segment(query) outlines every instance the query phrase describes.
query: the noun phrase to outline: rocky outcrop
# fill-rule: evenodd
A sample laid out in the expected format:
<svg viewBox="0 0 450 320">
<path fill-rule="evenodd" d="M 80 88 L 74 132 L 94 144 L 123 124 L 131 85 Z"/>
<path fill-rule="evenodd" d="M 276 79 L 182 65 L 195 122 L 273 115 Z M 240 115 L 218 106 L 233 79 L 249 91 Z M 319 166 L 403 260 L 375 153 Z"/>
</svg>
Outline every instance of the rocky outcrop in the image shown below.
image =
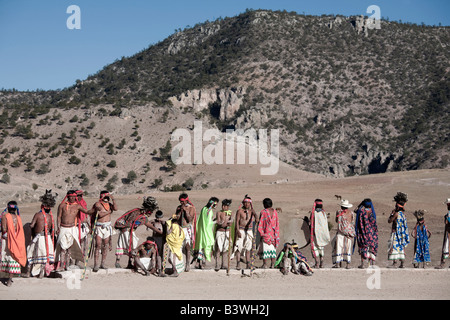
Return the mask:
<svg viewBox="0 0 450 320">
<path fill-rule="evenodd" d="M 266 111 L 266 107 L 261 105 L 247 110 L 238 117 L 236 118 L 235 125 L 238 128 L 245 130 L 251 128 L 263 128 L 269 120 L 269 118 Z"/>
<path fill-rule="evenodd" d="M 356 153 L 346 162 L 343 157 L 341 163 L 337 163 L 331 164 L 323 174 L 327 176 L 340 178 L 353 175 L 375 174 L 396 171 L 398 166 L 402 159 L 402 153 L 395 153 L 380 151 L 374 148 L 373 149 L 368 145 L 366 144 L 362 146 L 362 150 Z"/>
<path fill-rule="evenodd" d="M 368 31 L 373 20 L 367 19 L 362 15 L 360 16 L 358 16 L 351 19 L 351 22 L 355 29 L 358 35 L 359 34 L 364 34 L 365 37 L 368 37 L 369 34 Z"/>
<path fill-rule="evenodd" d="M 232 119 L 241 106 L 246 92 L 246 88 L 240 87 L 239 88 L 217 89 L 197 89 L 188 91 L 179 96 L 169 98 L 169 100 L 173 106 L 182 109 L 187 108 L 191 109 L 195 112 L 200 112 L 209 109 L 211 115 L 223 121 Z"/>
<path fill-rule="evenodd" d="M 357 174 L 371 174 L 388 172 L 392 171 L 395 165 L 395 161 L 398 156 L 392 153 L 374 150 L 370 150 L 366 152 L 358 152 L 354 157 L 354 167 L 350 166 L 353 172 Z"/>
<path fill-rule="evenodd" d="M 210 37 L 215 34 L 220 30 L 220 24 L 211 23 L 209 24 L 205 24 L 193 29 L 195 31 L 187 32 L 179 32 L 172 36 L 172 40 L 169 45 L 167 51 L 168 54 L 172 55 L 176 54 L 181 50 L 185 48 L 200 44 L 205 41 Z"/>
<path fill-rule="evenodd" d="M 336 27 L 341 25 L 343 21 L 344 20 L 340 17 L 336 17 L 335 19 L 329 21 L 328 23 L 328 27 L 331 29 L 333 29 L 333 27 Z"/>
</svg>

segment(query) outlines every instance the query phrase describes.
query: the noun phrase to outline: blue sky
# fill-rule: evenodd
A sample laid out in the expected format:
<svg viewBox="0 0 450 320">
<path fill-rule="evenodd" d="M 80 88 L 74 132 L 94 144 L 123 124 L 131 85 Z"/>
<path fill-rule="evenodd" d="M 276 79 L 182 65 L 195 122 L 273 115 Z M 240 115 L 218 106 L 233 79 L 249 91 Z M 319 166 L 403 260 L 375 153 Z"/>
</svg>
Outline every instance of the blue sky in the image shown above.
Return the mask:
<svg viewBox="0 0 450 320">
<path fill-rule="evenodd" d="M 421 1 L 415 0 L 366 1 L 362 0 L 316 0 L 312 1 L 294 0 L 230 0 L 226 1 L 208 0 L 173 0 L 165 1 L 143 0 L 55 0 L 47 1 L 25 0 L 0 0 L 0 88 L 24 90 L 49 89 L 59 89 L 70 86 L 78 79 L 82 80 L 123 56 L 130 56 L 145 48 L 166 38 L 179 28 L 183 29 L 205 21 L 234 16 L 244 12 L 247 8 L 295 11 L 300 14 L 304 13 L 312 15 L 331 14 L 354 15 L 367 14 L 366 10 L 371 4 L 380 7 L 382 17 L 392 20 L 422 24 L 439 25 L 449 26 L 450 1 L 444 0 Z M 77 5 L 81 11 L 80 17 L 81 29 L 68 29 L 66 22 L 71 15 L 65 12 L 70 5 Z"/>
</svg>

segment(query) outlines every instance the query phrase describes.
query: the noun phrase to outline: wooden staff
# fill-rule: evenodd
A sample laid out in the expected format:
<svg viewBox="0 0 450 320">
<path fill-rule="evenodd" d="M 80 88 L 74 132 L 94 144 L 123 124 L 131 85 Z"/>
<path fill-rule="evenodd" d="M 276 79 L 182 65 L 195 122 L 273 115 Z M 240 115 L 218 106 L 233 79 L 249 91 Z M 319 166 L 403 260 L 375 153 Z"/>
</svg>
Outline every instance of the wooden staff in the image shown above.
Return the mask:
<svg viewBox="0 0 450 320">
<path fill-rule="evenodd" d="M 169 252 L 168 244 L 166 242 L 164 245 L 164 257 L 162 265 L 161 275 L 164 276 L 165 276 L 165 271 L 168 258 Z"/>
<path fill-rule="evenodd" d="M 81 281 L 85 279 L 86 272 L 88 260 L 89 260 L 89 255 L 91 250 L 91 246 L 93 242 L 93 239 L 95 235 L 96 225 L 98 218 L 98 213 L 97 211 L 92 231 L 92 235 L 91 235 L 88 247 L 88 252 L 86 252 L 85 257 L 85 263 L 83 273 L 81 279 L 80 279 Z"/>
<path fill-rule="evenodd" d="M 232 247 L 231 230 L 231 225 L 228 230 L 229 244 L 227 258 L 228 262 L 227 269 L 227 276 L 229 276 L 230 272 L 231 255 Z"/>
<path fill-rule="evenodd" d="M 257 231 L 256 224 L 256 220 L 255 222 L 254 220 L 252 229 L 253 233 L 252 246 L 251 263 L 251 267 L 250 276 L 252 276 L 255 269 L 256 249 L 256 235 L 255 228 Z"/>
</svg>

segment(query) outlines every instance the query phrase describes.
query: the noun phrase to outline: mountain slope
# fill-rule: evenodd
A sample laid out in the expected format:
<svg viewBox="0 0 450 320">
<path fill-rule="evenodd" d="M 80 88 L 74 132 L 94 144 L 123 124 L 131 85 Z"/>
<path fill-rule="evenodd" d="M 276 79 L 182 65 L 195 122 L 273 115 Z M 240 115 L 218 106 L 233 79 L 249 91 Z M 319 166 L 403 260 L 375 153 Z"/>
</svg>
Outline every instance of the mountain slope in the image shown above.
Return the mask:
<svg viewBox="0 0 450 320">
<path fill-rule="evenodd" d="M 359 17 L 325 16 L 305 16 L 294 13 L 259 10 L 245 12 L 239 16 L 203 23 L 176 33 L 164 40 L 130 57 L 120 59 L 72 87 L 59 91 L 35 92 L 20 92 L 2 91 L 0 95 L 1 111 L 0 122 L 4 128 L 1 143 L 3 159 L 0 165 L 14 174 L 24 174 L 24 169 L 34 173 L 43 164 L 64 168 L 74 155 L 83 163 L 94 154 L 108 159 L 132 156 L 150 158 L 144 163 L 159 164 L 149 154 L 164 147 L 173 129 L 192 127 L 194 119 L 202 120 L 207 125 L 219 128 L 260 129 L 280 129 L 280 159 L 297 168 L 331 176 L 339 176 L 427 168 L 444 168 L 449 166 L 449 61 L 450 29 L 382 21 L 380 29 L 371 29 L 367 19 Z M 90 134 L 89 124 L 104 119 L 114 122 L 129 115 L 140 127 L 133 131 L 134 124 L 121 123 L 120 127 L 131 135 L 134 131 L 159 134 L 155 141 L 124 141 L 129 149 L 120 146 L 120 141 L 107 142 L 104 147 L 96 147 L 102 130 L 95 131 L 97 138 Z M 68 151 L 64 141 L 76 127 L 87 138 L 74 144 Z M 94 145 L 92 150 L 81 152 L 85 144 Z M 166 122 L 169 117 L 171 125 L 157 125 Z M 163 180 L 170 175 L 170 171 L 163 174 Z M 51 159 L 48 154 L 60 152 Z M 20 151 L 10 152 L 17 145 Z M 76 113 L 79 118 L 70 122 Z M 112 143 L 109 151 L 105 147 Z M 98 179 L 90 177 L 92 183 Z M 83 146 L 75 147 L 81 141 Z"/>
</svg>

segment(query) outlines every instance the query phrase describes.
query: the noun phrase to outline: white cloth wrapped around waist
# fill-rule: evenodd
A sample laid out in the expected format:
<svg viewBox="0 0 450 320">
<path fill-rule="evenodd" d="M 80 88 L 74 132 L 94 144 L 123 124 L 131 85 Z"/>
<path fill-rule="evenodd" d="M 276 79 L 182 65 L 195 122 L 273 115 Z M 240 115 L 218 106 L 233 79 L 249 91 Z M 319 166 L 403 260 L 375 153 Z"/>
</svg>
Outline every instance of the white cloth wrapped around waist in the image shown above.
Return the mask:
<svg viewBox="0 0 450 320">
<path fill-rule="evenodd" d="M 113 228 L 112 227 L 111 221 L 107 221 L 109 222 L 97 222 L 95 226 L 95 234 L 103 239 L 107 238 L 115 234 L 115 232 Z"/>
<path fill-rule="evenodd" d="M 111 227 L 111 221 L 107 221 L 109 222 L 97 222 L 96 225 L 97 229 L 99 227 L 103 228 L 107 228 Z"/>
</svg>

